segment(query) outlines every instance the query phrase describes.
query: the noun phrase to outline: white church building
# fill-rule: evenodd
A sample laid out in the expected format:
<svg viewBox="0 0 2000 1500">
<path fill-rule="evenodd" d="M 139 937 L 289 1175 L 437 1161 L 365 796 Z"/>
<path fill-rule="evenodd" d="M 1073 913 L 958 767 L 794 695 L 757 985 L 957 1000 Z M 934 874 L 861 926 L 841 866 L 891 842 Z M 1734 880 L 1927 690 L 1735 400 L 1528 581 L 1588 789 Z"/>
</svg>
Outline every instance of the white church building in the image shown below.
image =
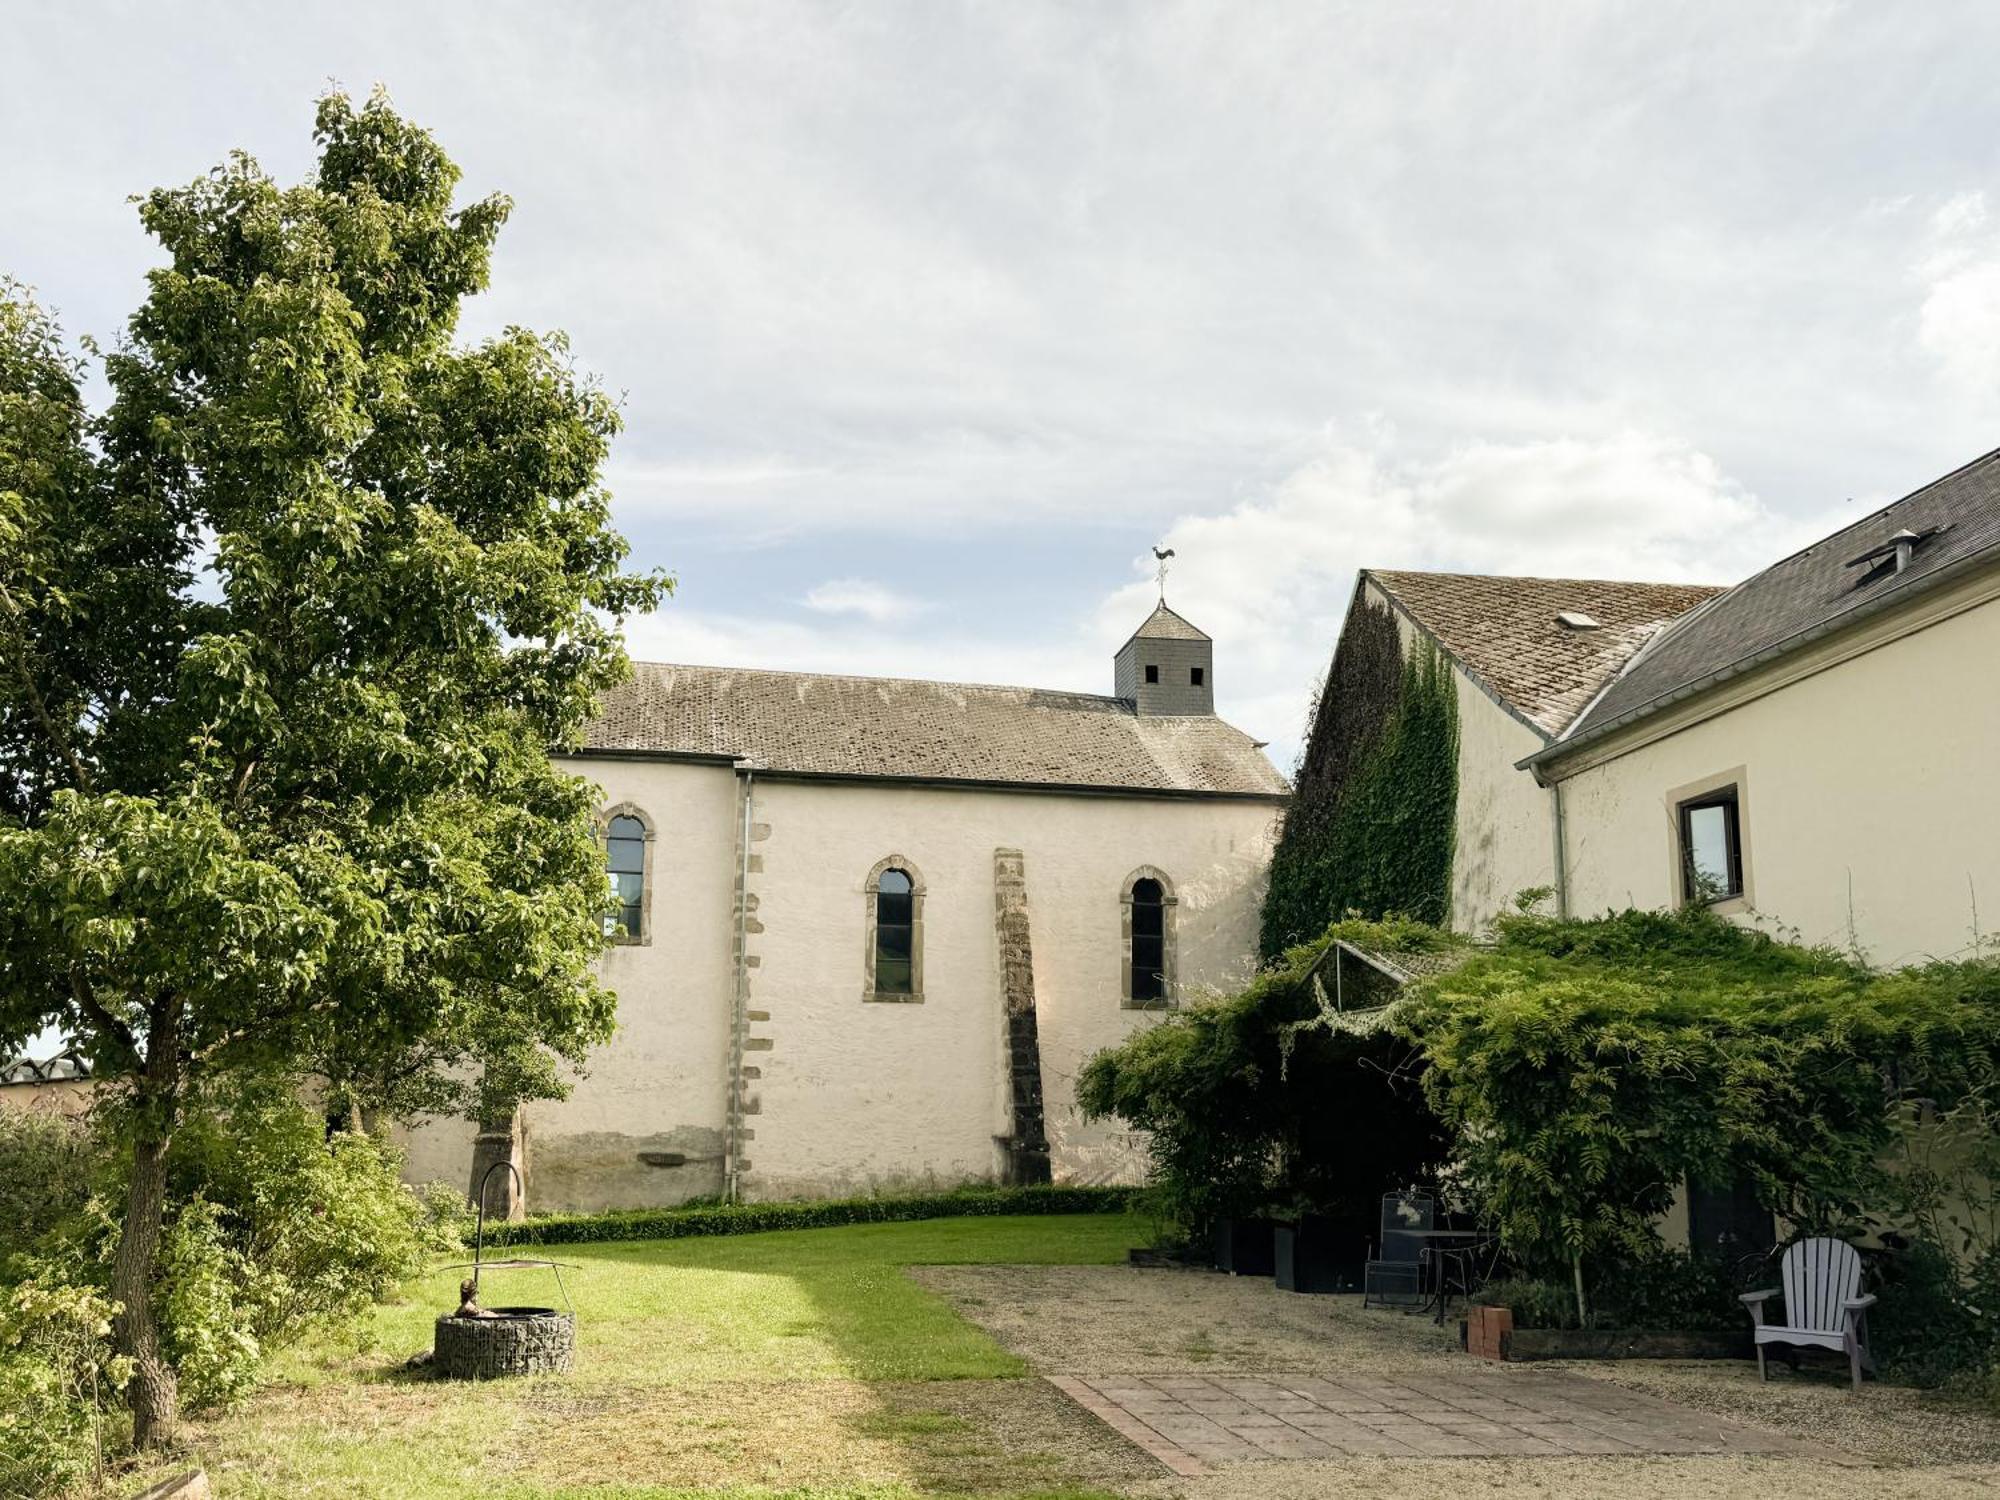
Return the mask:
<svg viewBox="0 0 2000 1500">
<path fill-rule="evenodd" d="M 528 1204 L 543 1211 L 660 1205 L 727 1192 L 762 1199 L 994 1181 L 1136 1181 L 1144 1158 L 1119 1127 L 1083 1123 L 1072 1098 L 1083 1062 L 1195 992 L 1240 983 L 1252 971 L 1268 858 L 1288 787 L 1255 739 L 1215 717 L 1212 640 L 1162 603 L 1116 654 L 1112 694 L 643 663 L 609 696 L 571 768 L 600 786 L 608 865 L 623 916 L 602 972 L 619 997 L 619 1029 L 565 1101 L 536 1103 L 479 1138 L 465 1121 L 429 1121 L 408 1134 L 410 1179 L 465 1181 L 474 1158 L 508 1152 L 526 1170 Z"/>
</svg>

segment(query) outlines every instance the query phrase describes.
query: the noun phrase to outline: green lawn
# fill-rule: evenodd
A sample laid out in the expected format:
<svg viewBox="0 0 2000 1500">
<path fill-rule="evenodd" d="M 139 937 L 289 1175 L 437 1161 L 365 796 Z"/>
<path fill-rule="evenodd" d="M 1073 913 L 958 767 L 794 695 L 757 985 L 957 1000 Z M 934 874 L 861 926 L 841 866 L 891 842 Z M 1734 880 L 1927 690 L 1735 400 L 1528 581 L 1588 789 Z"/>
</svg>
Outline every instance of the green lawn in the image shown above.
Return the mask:
<svg viewBox="0 0 2000 1500">
<path fill-rule="evenodd" d="M 197 1446 L 221 1497 L 395 1497 L 399 1500 L 659 1500 L 691 1494 L 883 1497 L 953 1493 L 1077 1495 L 1063 1453 L 1026 1451 L 1017 1434 L 1037 1426 L 1028 1406 L 1046 1396 L 1015 1358 L 902 1273 L 909 1264 L 1112 1264 L 1147 1237 L 1148 1225 L 1125 1215 L 966 1218 L 512 1252 L 558 1259 L 578 1317 L 578 1369 L 568 1378 L 472 1385 L 411 1378 L 398 1368 L 409 1354 L 429 1346 L 433 1318 L 456 1304 L 458 1271 L 436 1271 L 352 1332 L 284 1359 L 271 1386 L 244 1407 L 196 1429 Z M 487 1305 L 558 1301 L 547 1271 L 490 1272 L 481 1290 Z M 1012 1438 L 997 1436 L 1001 1409 L 1013 1411 Z"/>
</svg>

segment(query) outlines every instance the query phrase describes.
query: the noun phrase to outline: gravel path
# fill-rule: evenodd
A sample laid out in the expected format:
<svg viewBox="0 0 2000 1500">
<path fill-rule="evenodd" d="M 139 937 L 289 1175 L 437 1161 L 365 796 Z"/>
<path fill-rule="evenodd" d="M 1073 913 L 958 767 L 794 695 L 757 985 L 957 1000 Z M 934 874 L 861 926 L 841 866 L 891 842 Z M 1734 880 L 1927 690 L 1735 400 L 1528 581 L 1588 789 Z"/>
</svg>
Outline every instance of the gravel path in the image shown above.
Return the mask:
<svg viewBox="0 0 2000 1500">
<path fill-rule="evenodd" d="M 1825 1447 L 1830 1460 L 1708 1455 L 1688 1458 L 1370 1459 L 1233 1463 L 1198 1479 L 1146 1481 L 1128 1491 L 1206 1500 L 1288 1500 L 1306 1496 L 1408 1497 L 1434 1493 L 1661 1500 L 1665 1497 L 1852 1500 L 1865 1496 L 2000 1497 L 2000 1419 L 1897 1387 L 1869 1384 L 1855 1397 L 1833 1376 L 1779 1375 L 1760 1385 L 1753 1366 L 1703 1362 L 1608 1361 L 1524 1366 L 1475 1366 L 1501 1374 L 1556 1370 L 1641 1391 Z M 925 1267 L 910 1272 L 1046 1375 L 1314 1373 L 1385 1378 L 1444 1374 L 1470 1365 L 1455 1346 L 1455 1330 L 1385 1310 L 1363 1310 L 1355 1297 L 1307 1297 L 1281 1292 L 1270 1281 L 1200 1272 L 1103 1267 Z"/>
</svg>

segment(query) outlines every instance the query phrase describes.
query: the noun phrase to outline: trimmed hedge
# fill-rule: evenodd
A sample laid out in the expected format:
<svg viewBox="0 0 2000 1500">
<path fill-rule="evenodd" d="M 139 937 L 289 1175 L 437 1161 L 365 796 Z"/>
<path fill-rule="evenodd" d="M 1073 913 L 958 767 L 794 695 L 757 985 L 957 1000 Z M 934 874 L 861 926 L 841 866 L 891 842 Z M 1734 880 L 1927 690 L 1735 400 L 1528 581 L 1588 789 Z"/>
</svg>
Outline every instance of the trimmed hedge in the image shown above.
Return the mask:
<svg viewBox="0 0 2000 1500">
<path fill-rule="evenodd" d="M 551 1245 L 680 1238 L 968 1216 L 1122 1213 L 1134 1208 L 1140 1189 L 1123 1187 L 1040 1186 L 1019 1188 L 963 1189 L 920 1195 L 725 1205 L 546 1216 L 488 1227 L 488 1242 L 494 1245 Z"/>
</svg>

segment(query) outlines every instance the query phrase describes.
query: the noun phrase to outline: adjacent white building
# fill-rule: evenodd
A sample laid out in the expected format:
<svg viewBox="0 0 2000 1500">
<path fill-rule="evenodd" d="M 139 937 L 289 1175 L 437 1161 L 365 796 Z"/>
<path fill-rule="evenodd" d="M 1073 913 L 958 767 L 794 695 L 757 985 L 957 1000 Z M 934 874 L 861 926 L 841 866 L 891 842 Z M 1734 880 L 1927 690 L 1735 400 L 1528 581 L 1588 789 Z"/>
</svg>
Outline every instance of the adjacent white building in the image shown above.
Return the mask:
<svg viewBox="0 0 2000 1500">
<path fill-rule="evenodd" d="M 2000 452 L 1984 456 L 1727 589 L 1616 582 L 1365 571 L 1357 584 L 1358 603 L 1395 612 L 1407 649 L 1426 639 L 1448 656 L 1459 688 L 1459 774 L 1452 924 L 1477 933 L 1528 887 L 1548 887 L 1560 909 L 1576 915 L 1695 902 L 1799 941 L 1839 945 L 1882 967 L 1990 950 L 2000 915 Z"/>
<path fill-rule="evenodd" d="M 625 915 L 602 972 L 619 996 L 619 1031 L 565 1101 L 531 1105 L 487 1151 L 512 1149 L 540 1210 L 662 1205 L 727 1191 L 764 1199 L 994 1180 L 1135 1181 L 1144 1157 L 1120 1129 L 1082 1123 L 1073 1104 L 1073 1079 L 1088 1057 L 1204 987 L 1236 984 L 1250 973 L 1274 825 L 1288 788 L 1255 739 L 1215 717 L 1213 642 L 1162 604 L 1115 656 L 1113 695 L 645 663 L 607 701 L 573 767 L 601 787 L 608 863 Z M 475 1146 L 470 1125 L 433 1120 L 409 1135 L 411 1178 L 465 1181 Z"/>
</svg>

